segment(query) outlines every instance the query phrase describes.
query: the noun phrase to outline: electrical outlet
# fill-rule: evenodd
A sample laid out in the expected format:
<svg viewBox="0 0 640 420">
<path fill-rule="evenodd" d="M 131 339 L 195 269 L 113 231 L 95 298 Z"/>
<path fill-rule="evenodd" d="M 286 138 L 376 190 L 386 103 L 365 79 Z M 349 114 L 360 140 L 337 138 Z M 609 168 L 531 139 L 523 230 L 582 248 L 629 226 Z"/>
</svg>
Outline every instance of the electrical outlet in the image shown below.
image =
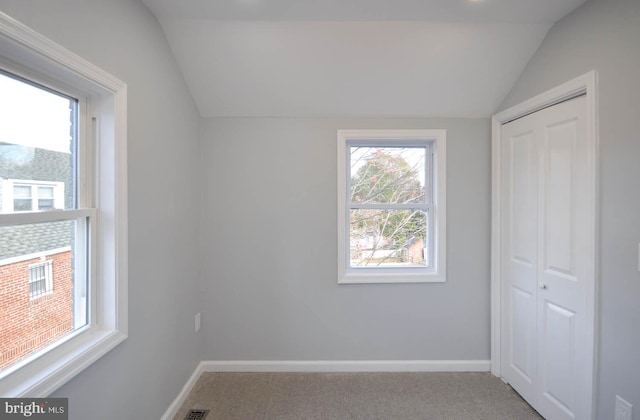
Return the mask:
<svg viewBox="0 0 640 420">
<path fill-rule="evenodd" d="M 201 313 L 197 313 L 195 316 L 195 331 L 196 333 L 200 330 L 201 326 Z"/>
<path fill-rule="evenodd" d="M 614 420 L 633 420 L 632 411 L 632 405 L 623 399 L 619 396 L 616 396 L 615 407 L 615 415 Z"/>
</svg>

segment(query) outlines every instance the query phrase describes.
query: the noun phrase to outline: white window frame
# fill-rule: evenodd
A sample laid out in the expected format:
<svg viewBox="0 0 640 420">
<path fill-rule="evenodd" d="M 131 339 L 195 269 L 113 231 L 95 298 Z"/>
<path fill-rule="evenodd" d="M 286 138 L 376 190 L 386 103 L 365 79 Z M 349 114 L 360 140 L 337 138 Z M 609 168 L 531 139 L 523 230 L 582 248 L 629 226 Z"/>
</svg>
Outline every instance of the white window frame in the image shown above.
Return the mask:
<svg viewBox="0 0 640 420">
<path fill-rule="evenodd" d="M 21 212 L 0 215 L 0 226 L 71 220 L 89 220 L 87 237 L 90 256 L 85 267 L 74 267 L 89 274 L 88 288 L 82 292 L 90 308 L 88 323 L 62 339 L 4 370 L 0 375 L 0 397 L 46 397 L 124 340 L 128 334 L 127 287 L 127 226 L 126 105 L 127 89 L 126 84 L 1 12 L 0 13 L 0 67 L 9 72 L 65 93 L 72 92 L 74 97 L 86 102 L 79 114 L 81 135 L 90 140 L 84 148 L 78 171 L 89 176 L 80 176 L 78 188 L 82 188 L 91 203 L 79 203 L 79 208 L 61 211 Z"/>
<path fill-rule="evenodd" d="M 33 209 L 38 205 L 37 189 L 33 187 L 53 187 L 54 191 L 54 208 L 57 210 L 64 210 L 64 182 L 57 182 L 33 180 L 11 179 L 0 179 L 2 190 L 2 204 L 1 208 L 3 213 L 16 212 L 14 205 L 14 195 L 13 186 L 30 186 L 32 190 L 32 194 L 31 199 L 32 203 L 32 207 L 30 211 L 38 211 Z M 37 193 L 33 193 L 34 189 Z"/>
<path fill-rule="evenodd" d="M 399 129 L 397 130 L 338 130 L 338 174 L 337 178 L 338 260 L 338 284 L 369 283 L 425 283 L 446 281 L 446 130 L 423 129 L 411 130 Z M 401 268 L 383 267 L 363 267 L 353 268 L 349 266 L 350 240 L 349 211 L 350 175 L 350 158 L 349 147 L 353 144 L 386 147 L 395 147 L 411 145 L 425 145 L 433 151 L 432 166 L 432 202 L 427 205 L 429 209 L 429 222 L 432 229 L 428 234 L 432 236 L 433 262 L 432 267 L 405 267 Z"/>
<path fill-rule="evenodd" d="M 30 300 L 36 300 L 42 297 L 53 293 L 53 260 L 46 260 L 46 259 L 37 263 L 31 264 L 28 267 L 29 278 Z M 31 290 L 31 284 L 37 282 L 43 281 L 44 279 L 45 285 L 45 289 L 44 293 L 34 294 Z M 34 278 L 33 273 L 35 272 L 42 273 L 42 278 Z M 44 267 L 44 270 L 40 270 L 40 267 Z"/>
</svg>

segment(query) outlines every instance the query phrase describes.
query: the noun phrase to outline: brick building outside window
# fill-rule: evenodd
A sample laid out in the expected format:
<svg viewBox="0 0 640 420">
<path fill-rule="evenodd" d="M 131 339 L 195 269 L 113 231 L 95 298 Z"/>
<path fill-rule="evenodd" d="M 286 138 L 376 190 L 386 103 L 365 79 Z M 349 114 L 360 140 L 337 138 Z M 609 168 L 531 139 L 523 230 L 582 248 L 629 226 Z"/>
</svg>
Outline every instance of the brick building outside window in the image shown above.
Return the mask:
<svg viewBox="0 0 640 420">
<path fill-rule="evenodd" d="M 45 223 L 0 227 L 0 342 L 0 369 L 4 369 L 27 357 L 74 330 L 73 257 L 72 250 L 73 223 L 68 220 Z M 73 199 L 70 187 L 72 181 L 72 154 L 0 141 L 0 212 L 6 213 L 25 211 L 48 211 L 70 207 Z"/>
</svg>

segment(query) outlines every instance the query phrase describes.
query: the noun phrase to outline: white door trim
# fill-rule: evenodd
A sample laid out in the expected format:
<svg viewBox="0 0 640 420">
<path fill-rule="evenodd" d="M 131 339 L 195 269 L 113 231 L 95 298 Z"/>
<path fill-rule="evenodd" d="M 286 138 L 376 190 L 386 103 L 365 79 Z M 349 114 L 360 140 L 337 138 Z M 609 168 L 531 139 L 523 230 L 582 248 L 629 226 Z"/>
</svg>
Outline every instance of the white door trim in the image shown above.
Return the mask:
<svg viewBox="0 0 640 420">
<path fill-rule="evenodd" d="M 502 199 L 502 187 L 501 183 L 502 171 L 500 158 L 501 144 L 501 128 L 503 124 L 539 110 L 585 93 L 587 102 L 587 141 L 590 152 L 588 165 L 592 176 L 589 181 L 590 201 L 592 205 L 588 206 L 588 220 L 592 221 L 593 230 L 588 245 L 589 253 L 593 256 L 591 265 L 588 269 L 589 275 L 585 284 L 586 290 L 586 308 L 587 336 L 590 343 L 586 357 L 589 362 L 587 377 L 592 379 L 585 384 L 585 391 L 592 397 L 595 389 L 596 373 L 597 333 L 596 329 L 597 311 L 596 302 L 599 268 L 599 250 L 596 246 L 599 242 L 599 200 L 598 181 L 599 177 L 598 156 L 597 73 L 592 71 L 492 116 L 492 219 L 491 270 L 491 372 L 496 376 L 501 377 L 501 325 L 502 313 L 501 290 L 502 286 L 501 269 L 501 241 L 502 233 L 500 204 Z M 593 418 L 595 398 L 589 398 L 591 406 L 587 408 L 589 418 Z"/>
</svg>

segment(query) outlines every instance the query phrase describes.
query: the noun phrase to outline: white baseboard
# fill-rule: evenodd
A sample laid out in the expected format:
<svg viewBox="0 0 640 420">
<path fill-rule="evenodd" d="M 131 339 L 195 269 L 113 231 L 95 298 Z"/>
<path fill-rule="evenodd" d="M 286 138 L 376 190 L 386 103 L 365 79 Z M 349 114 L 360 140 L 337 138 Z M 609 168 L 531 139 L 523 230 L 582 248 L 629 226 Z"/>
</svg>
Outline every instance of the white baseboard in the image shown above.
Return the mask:
<svg viewBox="0 0 640 420">
<path fill-rule="evenodd" d="M 384 360 L 378 361 L 371 361 L 202 361 L 203 372 L 484 372 L 490 370 L 490 360 Z"/>
<path fill-rule="evenodd" d="M 188 396 L 201 374 L 205 372 L 490 372 L 490 360 L 398 360 L 344 361 L 251 361 L 238 360 L 234 361 L 201 361 L 179 394 L 160 420 L 172 420 Z"/>
<path fill-rule="evenodd" d="M 175 416 L 195 385 L 201 374 L 204 372 L 203 367 L 203 362 L 200 362 L 178 395 L 171 404 L 167 410 L 161 418 L 161 420 L 172 420 Z"/>
</svg>

